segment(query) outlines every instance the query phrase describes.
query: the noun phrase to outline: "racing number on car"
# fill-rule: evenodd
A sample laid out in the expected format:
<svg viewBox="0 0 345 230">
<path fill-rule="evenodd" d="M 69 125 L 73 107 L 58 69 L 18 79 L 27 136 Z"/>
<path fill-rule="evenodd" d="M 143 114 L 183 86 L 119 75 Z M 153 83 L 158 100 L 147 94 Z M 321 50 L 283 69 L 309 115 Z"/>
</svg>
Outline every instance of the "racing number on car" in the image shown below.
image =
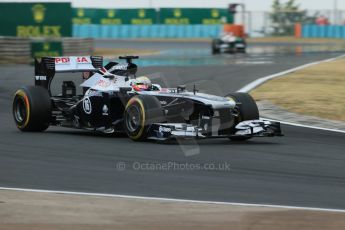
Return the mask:
<svg viewBox="0 0 345 230">
<path fill-rule="evenodd" d="M 83 99 L 83 109 L 86 114 L 91 114 L 92 112 L 92 107 L 91 102 L 89 98 L 90 97 L 87 97 Z"/>
</svg>

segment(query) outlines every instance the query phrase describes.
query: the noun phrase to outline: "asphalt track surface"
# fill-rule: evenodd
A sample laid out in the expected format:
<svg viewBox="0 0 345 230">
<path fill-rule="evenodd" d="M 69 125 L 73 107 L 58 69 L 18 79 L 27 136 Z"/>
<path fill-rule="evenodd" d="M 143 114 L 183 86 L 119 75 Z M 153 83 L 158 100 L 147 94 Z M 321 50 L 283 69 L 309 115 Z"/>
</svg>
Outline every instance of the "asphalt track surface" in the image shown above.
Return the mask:
<svg viewBox="0 0 345 230">
<path fill-rule="evenodd" d="M 283 125 L 284 137 L 278 138 L 256 138 L 243 143 L 234 142 L 224 139 L 214 139 L 164 144 L 153 142 L 134 143 L 124 136 L 105 136 L 84 131 L 52 127 L 43 133 L 22 133 L 15 128 L 11 112 L 11 99 L 15 89 L 22 85 L 33 84 L 33 68 L 29 66 L 9 66 L 0 66 L 0 187 L 9 187 L 103 193 L 198 200 L 235 202 L 345 209 L 345 134 Z M 258 78 L 307 63 L 337 56 L 340 53 L 320 53 L 292 54 L 268 54 L 268 63 L 252 64 L 248 62 L 209 66 L 205 65 L 169 66 L 151 66 L 142 68 L 138 73 L 151 76 L 167 85 L 185 83 L 189 86 L 195 84 L 202 90 L 220 95 L 233 91 Z M 223 168 L 217 169 L 212 167 L 207 170 L 185 170 L 187 163 L 191 168 L 213 163 L 217 167 L 219 163 Z M 216 57 L 218 59 L 254 59 L 258 57 L 250 54 L 233 57 L 227 55 Z M 170 165 L 170 169 L 152 170 L 147 163 Z M 160 44 L 160 49 L 170 49 L 169 45 Z M 209 46 L 204 43 L 197 45 L 206 50 Z M 222 165 L 230 166 L 230 170 Z M 143 169 L 138 169 L 140 163 Z"/>
</svg>

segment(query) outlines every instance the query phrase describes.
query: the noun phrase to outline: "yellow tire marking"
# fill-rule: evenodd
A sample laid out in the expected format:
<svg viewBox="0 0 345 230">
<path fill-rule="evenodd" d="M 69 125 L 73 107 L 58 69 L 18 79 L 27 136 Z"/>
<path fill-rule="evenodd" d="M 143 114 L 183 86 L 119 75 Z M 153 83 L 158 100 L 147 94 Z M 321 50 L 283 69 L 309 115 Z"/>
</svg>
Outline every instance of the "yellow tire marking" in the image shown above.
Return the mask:
<svg viewBox="0 0 345 230">
<path fill-rule="evenodd" d="M 131 98 L 127 104 L 125 109 L 127 110 L 128 107 L 135 102 L 139 102 L 138 103 L 142 109 L 141 110 L 141 115 L 143 119 L 142 120 L 141 124 L 141 128 L 137 135 L 133 136 L 132 137 L 131 135 L 132 139 L 136 140 L 140 138 L 140 137 L 144 131 L 145 127 L 145 109 L 143 104 L 141 100 L 137 98 Z"/>
<path fill-rule="evenodd" d="M 26 111 L 26 119 L 23 125 L 18 125 L 18 127 L 22 129 L 23 128 L 25 128 L 28 124 L 30 116 L 30 107 L 29 100 L 27 96 L 24 91 L 20 90 L 18 90 L 15 94 L 16 97 L 17 95 L 22 97 L 23 98 L 24 98 L 25 105 Z"/>
</svg>

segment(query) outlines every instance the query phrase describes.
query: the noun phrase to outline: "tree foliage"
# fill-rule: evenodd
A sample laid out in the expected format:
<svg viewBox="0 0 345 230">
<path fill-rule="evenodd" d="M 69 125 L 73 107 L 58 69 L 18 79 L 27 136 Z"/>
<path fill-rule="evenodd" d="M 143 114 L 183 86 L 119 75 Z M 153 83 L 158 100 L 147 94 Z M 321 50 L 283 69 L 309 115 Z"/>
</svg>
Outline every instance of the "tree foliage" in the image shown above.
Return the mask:
<svg viewBox="0 0 345 230">
<path fill-rule="evenodd" d="M 279 36 L 288 36 L 294 34 L 294 24 L 299 23 L 309 24 L 314 22 L 317 15 L 312 16 L 308 16 L 306 10 L 301 10 L 299 4 L 297 4 L 295 0 L 289 0 L 284 3 L 279 0 L 274 0 L 272 6 L 272 10 L 270 14 L 270 18 L 272 22 L 272 29 L 273 27 L 272 35 Z"/>
</svg>

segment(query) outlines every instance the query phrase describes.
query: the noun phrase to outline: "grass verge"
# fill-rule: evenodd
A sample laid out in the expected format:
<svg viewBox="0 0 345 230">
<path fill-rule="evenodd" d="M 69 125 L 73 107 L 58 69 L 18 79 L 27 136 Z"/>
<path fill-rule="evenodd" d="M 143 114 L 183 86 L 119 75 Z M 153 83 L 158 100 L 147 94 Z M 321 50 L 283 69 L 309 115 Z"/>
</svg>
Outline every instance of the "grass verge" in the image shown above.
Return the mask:
<svg viewBox="0 0 345 230">
<path fill-rule="evenodd" d="M 251 93 L 256 100 L 267 100 L 289 111 L 305 115 L 309 115 L 327 119 L 345 121 L 345 67 L 345 57 L 332 62 L 324 63 L 304 69 L 270 81 L 253 90 Z"/>
</svg>

